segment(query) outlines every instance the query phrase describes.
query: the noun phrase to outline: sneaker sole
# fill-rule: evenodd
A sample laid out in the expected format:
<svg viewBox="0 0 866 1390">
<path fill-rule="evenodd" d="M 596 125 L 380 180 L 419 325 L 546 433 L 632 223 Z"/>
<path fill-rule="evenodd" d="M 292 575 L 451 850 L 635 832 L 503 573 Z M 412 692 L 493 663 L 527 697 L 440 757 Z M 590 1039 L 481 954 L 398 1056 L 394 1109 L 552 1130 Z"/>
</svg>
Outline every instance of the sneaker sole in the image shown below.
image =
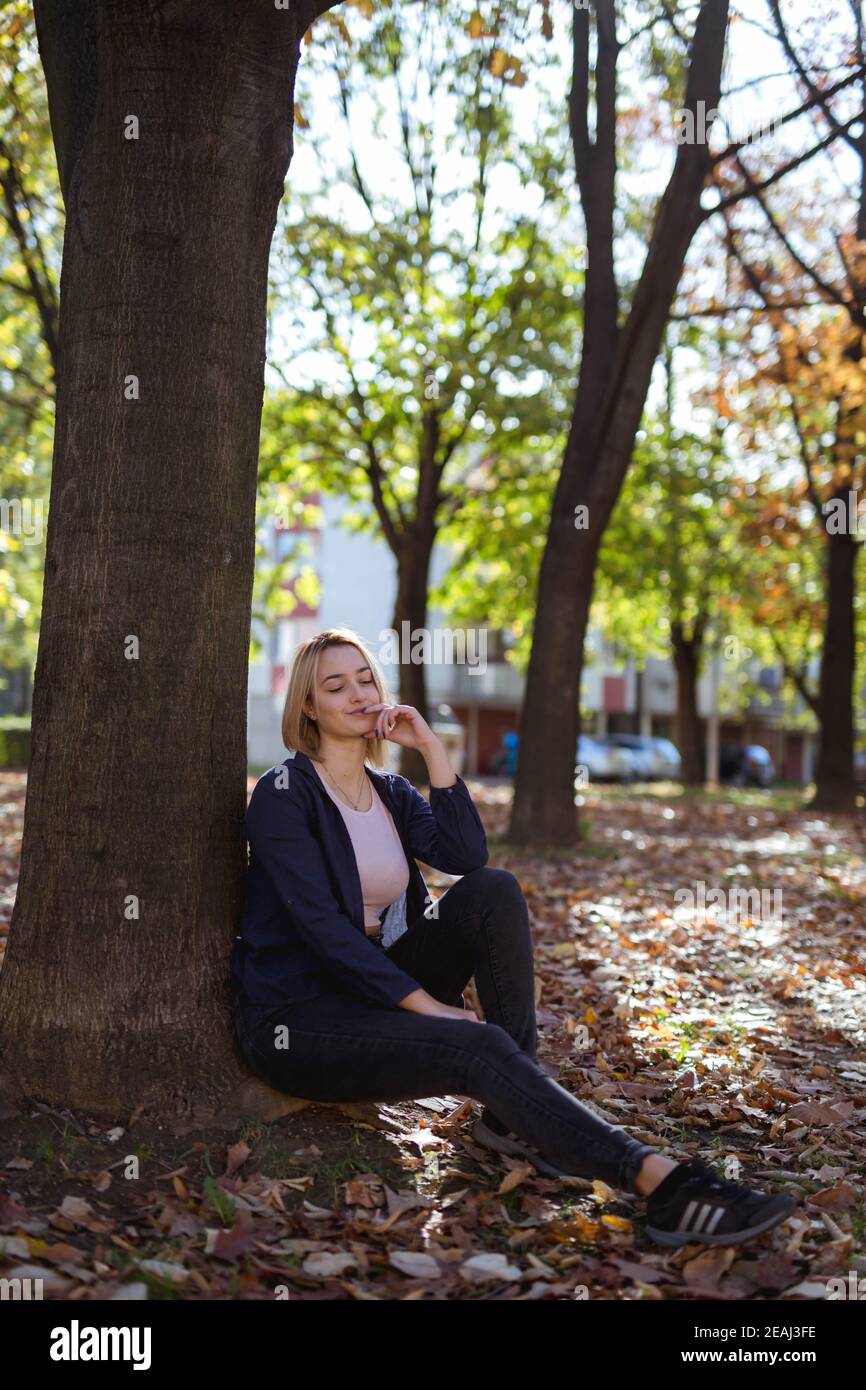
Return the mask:
<svg viewBox="0 0 866 1390">
<path fill-rule="evenodd" d="M 772 1228 L 787 1218 L 796 1209 L 797 1203 L 792 1199 L 788 1199 L 788 1205 L 770 1214 L 763 1222 L 738 1232 L 729 1232 L 718 1235 L 703 1236 L 698 1232 L 683 1232 L 667 1231 L 647 1225 L 646 1230 L 648 1235 L 660 1245 L 668 1247 L 681 1247 L 689 1244 L 728 1245 L 744 1243 Z"/>
<path fill-rule="evenodd" d="M 472 1130 L 472 1137 L 483 1146 L 505 1155 L 525 1158 L 543 1174 L 552 1177 L 565 1177 L 574 1176 L 560 1169 L 542 1157 L 537 1151 L 517 1140 L 498 1134 L 487 1127 L 480 1118 L 475 1123 Z"/>
</svg>

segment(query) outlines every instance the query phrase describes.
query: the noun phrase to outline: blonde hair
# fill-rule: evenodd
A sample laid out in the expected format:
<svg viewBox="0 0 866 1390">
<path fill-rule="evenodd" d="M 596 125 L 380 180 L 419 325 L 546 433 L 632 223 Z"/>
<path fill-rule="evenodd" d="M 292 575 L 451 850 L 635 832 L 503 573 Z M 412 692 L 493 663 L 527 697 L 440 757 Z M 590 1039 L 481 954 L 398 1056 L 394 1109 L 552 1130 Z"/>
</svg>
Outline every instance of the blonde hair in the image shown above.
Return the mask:
<svg viewBox="0 0 866 1390">
<path fill-rule="evenodd" d="M 294 652 L 281 726 L 282 739 L 287 749 L 304 752 L 307 756 L 314 757 L 319 753 L 320 735 L 317 722 L 305 713 L 303 706 L 308 699 L 317 708 L 316 687 L 319 655 L 325 649 L 334 646 L 353 646 L 358 650 L 369 667 L 378 692 L 372 703 L 391 703 L 393 699 L 377 659 L 356 632 L 346 627 L 325 630 L 301 643 Z M 387 756 L 384 740 L 370 739 L 364 762 L 380 768 L 387 764 Z"/>
</svg>

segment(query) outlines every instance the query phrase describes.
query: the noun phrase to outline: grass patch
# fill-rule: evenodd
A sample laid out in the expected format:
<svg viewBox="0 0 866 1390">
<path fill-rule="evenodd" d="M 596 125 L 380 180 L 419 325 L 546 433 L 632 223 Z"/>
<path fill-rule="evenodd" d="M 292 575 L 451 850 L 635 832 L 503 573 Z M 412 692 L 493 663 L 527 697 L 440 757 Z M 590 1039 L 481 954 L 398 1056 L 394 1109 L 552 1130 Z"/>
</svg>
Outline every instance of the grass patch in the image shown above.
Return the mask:
<svg viewBox="0 0 866 1390">
<path fill-rule="evenodd" d="M 346 1151 L 340 1154 L 332 1162 L 320 1161 L 318 1168 L 318 1175 L 327 1187 L 332 1203 L 336 1204 L 341 1198 L 341 1187 L 358 1173 L 367 1172 L 374 1168 L 376 1159 L 369 1149 L 365 1136 L 356 1128 L 352 1134 L 352 1140 Z"/>
</svg>

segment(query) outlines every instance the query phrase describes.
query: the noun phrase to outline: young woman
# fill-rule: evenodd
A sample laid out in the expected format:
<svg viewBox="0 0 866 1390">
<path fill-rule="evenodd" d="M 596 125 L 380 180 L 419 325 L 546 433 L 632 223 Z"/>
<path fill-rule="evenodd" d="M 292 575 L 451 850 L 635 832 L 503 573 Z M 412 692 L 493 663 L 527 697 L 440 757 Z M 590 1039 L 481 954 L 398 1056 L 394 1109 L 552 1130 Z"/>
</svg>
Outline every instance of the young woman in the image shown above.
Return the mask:
<svg viewBox="0 0 866 1390">
<path fill-rule="evenodd" d="M 441 742 L 414 707 L 392 703 L 376 658 L 353 631 L 335 628 L 302 643 L 295 654 L 281 725 L 289 757 L 258 779 L 244 820 L 250 848 L 244 917 L 232 960 L 236 1027 L 241 1049 L 252 1071 L 283 1092 L 315 1101 L 395 1101 L 445 1093 L 475 1098 L 484 1108 L 472 1131 L 477 1141 L 498 1152 L 526 1156 L 542 1173 L 597 1178 L 647 1198 L 648 1232 L 660 1245 L 729 1244 L 750 1239 L 784 1219 L 796 1205 L 791 1197 L 762 1194 L 723 1179 L 698 1160 L 681 1164 L 604 1121 L 546 1074 L 537 1063 L 533 956 L 527 906 L 514 874 L 488 865 L 485 831 L 466 784 L 454 772 Z M 429 770 L 429 802 L 403 777 L 383 772 L 385 740 L 420 751 Z M 433 904 L 416 860 L 460 878 Z M 473 976 L 484 1019 L 465 1006 L 461 992 Z"/>
</svg>

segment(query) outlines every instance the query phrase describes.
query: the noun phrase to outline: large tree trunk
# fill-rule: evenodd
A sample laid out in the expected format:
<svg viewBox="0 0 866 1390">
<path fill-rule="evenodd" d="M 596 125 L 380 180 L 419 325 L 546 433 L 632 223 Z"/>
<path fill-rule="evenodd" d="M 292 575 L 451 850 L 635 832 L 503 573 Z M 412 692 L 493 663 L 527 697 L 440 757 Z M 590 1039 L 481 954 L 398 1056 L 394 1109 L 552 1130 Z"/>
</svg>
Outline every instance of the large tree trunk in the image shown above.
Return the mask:
<svg viewBox="0 0 866 1390">
<path fill-rule="evenodd" d="M 411 655 L 413 645 L 423 653 L 420 644 L 427 625 L 427 599 L 432 538 L 420 541 L 410 532 L 404 535 L 398 559 L 398 585 L 394 608 L 393 625 L 400 643 L 401 659 L 406 647 L 406 655 Z M 422 717 L 429 722 L 426 691 L 426 666 L 424 661 L 401 660 L 399 670 L 400 702 L 417 708 Z M 400 773 L 415 784 L 424 784 L 429 777 L 424 759 L 416 750 L 400 748 Z M 402 640 L 406 623 L 406 643 Z"/>
<path fill-rule="evenodd" d="M 856 789 L 853 764 L 854 744 L 853 694 L 856 663 L 855 620 L 856 570 L 860 542 L 851 535 L 827 533 L 826 538 L 826 616 L 824 628 L 817 709 L 820 727 L 820 742 L 816 770 L 816 791 L 811 803 L 812 807 L 824 811 L 854 811 L 856 804 Z"/>
<path fill-rule="evenodd" d="M 265 357 L 267 257 L 292 146 L 293 87 L 300 42 L 309 15 L 236 0 L 152 0 L 150 4 L 36 0 L 37 27 L 67 217 L 62 272 L 56 431 L 20 883 L 0 990 L 2 1066 L 22 1094 L 106 1113 L 125 1113 L 141 1100 L 184 1111 L 214 1103 L 240 1075 L 224 987 L 229 949 L 242 905 L 246 787 L 246 696 L 258 448 Z"/>
<path fill-rule="evenodd" d="M 677 680 L 677 742 L 682 761 L 681 780 L 685 785 L 700 786 L 704 784 L 704 760 L 697 704 L 697 688 L 702 640 L 702 628 L 691 637 L 687 637 L 683 626 L 679 621 L 671 624 L 671 641 Z"/>
<path fill-rule="evenodd" d="M 437 530 L 437 511 L 441 500 L 440 485 L 445 463 L 439 455 L 441 441 L 439 412 L 433 401 L 425 401 L 419 437 L 417 488 L 414 519 L 398 528 L 387 513 L 378 474 L 374 482 L 374 499 L 397 566 L 397 590 L 392 623 L 400 644 L 399 679 L 400 702 L 414 706 L 424 719 L 428 719 L 426 679 L 428 590 L 430 566 Z M 416 785 L 424 785 L 430 778 L 422 755 L 413 749 L 401 748 L 399 768 L 401 774 Z M 411 661 L 413 650 L 421 659 Z"/>
<path fill-rule="evenodd" d="M 653 369 L 688 247 L 703 216 L 700 200 L 710 158 L 704 145 L 680 145 L 672 174 L 658 207 L 645 263 L 626 323 L 617 328 L 617 297 L 613 271 L 613 202 L 616 161 L 616 94 L 614 73 L 617 47 L 610 4 L 598 5 L 597 116 L 595 140 L 590 141 L 585 105 L 589 83 L 587 14 L 575 11 L 575 53 L 570 115 L 578 177 L 587 225 L 587 284 L 584 307 L 584 338 L 575 408 L 553 504 L 539 580 L 535 626 L 520 725 L 520 744 L 509 838 L 513 843 L 568 846 L 578 835 L 574 803 L 574 770 L 584 643 L 599 547 L 629 465 Z M 696 23 L 684 106 L 694 112 L 700 100 L 710 109 L 717 107 L 728 17 L 728 0 L 704 0 Z"/>
</svg>

